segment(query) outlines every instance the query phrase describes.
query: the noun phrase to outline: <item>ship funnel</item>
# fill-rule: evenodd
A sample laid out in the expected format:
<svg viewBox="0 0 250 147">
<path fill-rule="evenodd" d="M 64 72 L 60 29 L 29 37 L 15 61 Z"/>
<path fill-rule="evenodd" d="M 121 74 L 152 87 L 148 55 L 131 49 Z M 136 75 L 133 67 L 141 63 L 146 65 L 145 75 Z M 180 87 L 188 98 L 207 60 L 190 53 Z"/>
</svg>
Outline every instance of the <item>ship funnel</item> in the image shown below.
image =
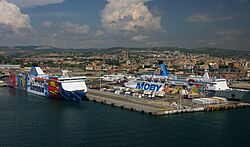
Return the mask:
<svg viewBox="0 0 250 147">
<path fill-rule="evenodd" d="M 66 70 L 61 70 L 62 74 L 62 76 L 67 77 L 68 77 L 68 72 L 70 71 Z"/>
<path fill-rule="evenodd" d="M 208 72 L 208 70 L 205 70 L 205 74 L 203 75 L 203 79 L 206 81 L 210 79 Z"/>
<path fill-rule="evenodd" d="M 165 66 L 163 62 L 164 61 L 159 61 L 158 65 L 161 67 L 160 75 L 163 76 L 167 76 L 168 74 Z"/>
<path fill-rule="evenodd" d="M 30 71 L 30 75 L 37 76 L 44 76 L 45 74 L 40 67 L 32 66 Z"/>
</svg>

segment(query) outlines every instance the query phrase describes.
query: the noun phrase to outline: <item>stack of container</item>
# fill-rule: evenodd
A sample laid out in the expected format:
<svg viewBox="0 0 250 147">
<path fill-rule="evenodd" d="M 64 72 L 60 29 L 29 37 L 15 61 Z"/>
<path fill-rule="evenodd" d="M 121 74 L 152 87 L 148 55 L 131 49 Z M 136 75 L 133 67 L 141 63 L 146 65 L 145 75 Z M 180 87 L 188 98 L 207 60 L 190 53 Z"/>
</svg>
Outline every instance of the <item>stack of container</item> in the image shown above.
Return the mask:
<svg viewBox="0 0 250 147">
<path fill-rule="evenodd" d="M 212 98 L 202 98 L 194 99 L 193 98 L 192 103 L 197 104 L 206 105 L 215 104 L 219 104 L 227 102 L 227 99 L 225 98 L 218 97 L 214 97 Z"/>
</svg>

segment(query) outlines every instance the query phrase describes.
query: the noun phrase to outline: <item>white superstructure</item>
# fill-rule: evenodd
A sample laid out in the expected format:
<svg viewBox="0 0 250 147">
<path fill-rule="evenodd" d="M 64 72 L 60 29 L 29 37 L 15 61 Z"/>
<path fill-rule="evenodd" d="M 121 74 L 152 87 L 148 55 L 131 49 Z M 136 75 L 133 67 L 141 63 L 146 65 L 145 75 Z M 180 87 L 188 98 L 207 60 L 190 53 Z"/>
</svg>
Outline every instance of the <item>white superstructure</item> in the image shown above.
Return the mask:
<svg viewBox="0 0 250 147">
<path fill-rule="evenodd" d="M 110 82 L 116 81 L 120 81 L 125 79 L 125 75 L 117 74 L 119 75 L 103 75 L 102 78 L 101 76 L 102 80 Z"/>
<path fill-rule="evenodd" d="M 209 84 L 207 84 L 207 90 L 218 91 L 230 90 L 230 88 L 228 87 L 226 79 L 211 79 L 209 82 Z"/>
<path fill-rule="evenodd" d="M 215 91 L 219 91 L 230 90 L 230 88 L 228 86 L 226 79 L 220 78 L 210 78 L 210 77 L 207 70 L 206 70 L 204 75 L 200 78 L 196 77 L 192 78 L 197 82 L 203 82 L 207 84 L 206 89 L 208 90 Z"/>
<path fill-rule="evenodd" d="M 62 88 L 67 91 L 80 91 L 87 92 L 87 87 L 85 81 L 86 77 L 73 77 L 71 78 L 58 78 L 58 83 L 61 83 Z"/>
<path fill-rule="evenodd" d="M 191 83 L 197 83 L 206 85 L 206 90 L 213 91 L 219 91 L 230 90 L 230 88 L 228 86 L 226 79 L 220 78 L 210 78 L 210 77 L 207 70 L 206 70 L 204 75 L 202 76 L 195 76 L 183 77 L 179 77 L 172 75 L 162 76 L 164 75 L 143 75 L 135 80 L 131 80 L 125 83 L 124 83 L 126 87 L 133 88 L 148 90 L 158 91 L 157 88 L 157 84 L 158 86 L 160 82 L 163 88 L 164 84 L 171 85 L 188 85 Z M 148 83 L 151 86 L 149 87 L 148 88 Z M 145 89 L 145 84 L 147 84 Z M 152 84 L 152 89 L 151 87 Z"/>
</svg>

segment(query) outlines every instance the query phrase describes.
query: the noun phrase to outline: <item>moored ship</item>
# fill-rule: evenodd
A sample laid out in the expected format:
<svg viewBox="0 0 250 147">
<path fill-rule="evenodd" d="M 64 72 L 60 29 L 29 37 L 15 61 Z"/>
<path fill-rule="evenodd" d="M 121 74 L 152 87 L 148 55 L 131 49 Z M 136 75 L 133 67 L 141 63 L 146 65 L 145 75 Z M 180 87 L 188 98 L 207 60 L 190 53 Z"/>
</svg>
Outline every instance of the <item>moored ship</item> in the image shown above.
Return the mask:
<svg viewBox="0 0 250 147">
<path fill-rule="evenodd" d="M 201 95 L 206 95 L 206 91 L 205 90 L 206 86 L 206 82 L 198 82 L 194 80 L 190 80 L 186 78 L 178 78 L 177 76 L 169 74 L 168 73 L 163 62 L 159 62 L 158 66 L 160 67 L 160 72 L 159 74 L 147 75 L 143 75 L 133 80 L 129 80 L 129 81 L 124 83 L 124 86 L 129 88 L 149 91 L 153 91 L 157 93 L 159 93 L 163 92 L 167 95 L 182 95 L 189 98 L 199 97 Z"/>
<path fill-rule="evenodd" d="M 20 73 L 18 74 L 14 73 L 10 73 L 9 83 L 10 87 L 19 89 L 20 90 L 27 91 L 27 92 L 42 96 L 54 98 L 66 100 L 79 102 L 82 100 L 86 97 L 87 87 L 85 83 L 85 77 L 72 77 L 64 76 L 60 77 L 56 76 L 49 76 L 44 73 L 40 67 L 32 66 L 30 72 L 31 73 Z"/>
<path fill-rule="evenodd" d="M 202 76 L 176 77 L 178 76 L 168 74 L 164 64 L 161 62 L 157 65 L 160 66 L 160 74 L 156 75 L 142 75 L 142 76 L 124 83 L 125 87 L 150 91 L 161 92 L 163 91 L 166 94 L 179 94 L 184 95 L 189 98 L 191 98 L 199 96 L 206 96 L 211 97 L 215 96 L 219 97 L 223 97 L 227 98 L 231 100 L 239 100 L 249 91 L 243 91 L 230 89 L 228 86 L 226 79 L 220 78 L 210 78 L 210 77 L 207 70 L 206 70 L 204 75 Z"/>
</svg>

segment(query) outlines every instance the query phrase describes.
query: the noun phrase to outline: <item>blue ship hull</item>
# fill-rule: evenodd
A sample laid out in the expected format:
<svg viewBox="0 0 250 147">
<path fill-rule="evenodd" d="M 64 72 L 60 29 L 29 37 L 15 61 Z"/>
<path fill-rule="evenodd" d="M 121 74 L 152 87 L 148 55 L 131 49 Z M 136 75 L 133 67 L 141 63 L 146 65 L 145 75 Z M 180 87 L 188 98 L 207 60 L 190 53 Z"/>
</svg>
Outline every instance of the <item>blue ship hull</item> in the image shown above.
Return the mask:
<svg viewBox="0 0 250 147">
<path fill-rule="evenodd" d="M 82 100 L 86 99 L 86 93 L 84 92 L 79 91 L 75 91 L 71 92 L 73 91 L 60 90 L 59 94 L 62 99 L 71 101 L 80 102 Z"/>
</svg>

